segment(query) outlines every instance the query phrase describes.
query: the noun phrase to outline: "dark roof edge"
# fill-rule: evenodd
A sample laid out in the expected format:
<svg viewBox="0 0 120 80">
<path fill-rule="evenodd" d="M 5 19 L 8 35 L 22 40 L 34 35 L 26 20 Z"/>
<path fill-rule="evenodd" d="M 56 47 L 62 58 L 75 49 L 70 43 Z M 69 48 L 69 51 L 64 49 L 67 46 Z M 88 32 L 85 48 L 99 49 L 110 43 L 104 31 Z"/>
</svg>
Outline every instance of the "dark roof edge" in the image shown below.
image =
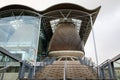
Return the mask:
<svg viewBox="0 0 120 80">
<path fill-rule="evenodd" d="M 61 4 L 52 5 L 54 6 L 49 7 L 46 9 L 42 11 L 38 11 L 35 9 L 25 5 L 17 4 L 8 5 L 1 8 L 0 7 L 0 11 L 3 11 L 11 9 L 22 9 L 29 10 L 41 13 L 42 14 L 52 11 L 62 9 L 71 9 L 80 10 L 86 12 L 90 14 L 96 12 L 97 10 L 98 12 L 101 7 L 102 6 L 100 6 L 95 9 L 87 9 L 83 7 L 76 4 L 70 3 L 59 3 Z"/>
<path fill-rule="evenodd" d="M 62 3 L 54 5 L 50 7 L 49 7 L 46 9 L 42 11 L 39 12 L 43 14 L 45 13 L 56 10 L 65 9 L 71 9 L 83 11 L 88 13 L 91 14 L 95 12 L 100 10 L 101 6 L 98 7 L 94 9 L 88 9 L 76 4 L 70 3 Z"/>
</svg>

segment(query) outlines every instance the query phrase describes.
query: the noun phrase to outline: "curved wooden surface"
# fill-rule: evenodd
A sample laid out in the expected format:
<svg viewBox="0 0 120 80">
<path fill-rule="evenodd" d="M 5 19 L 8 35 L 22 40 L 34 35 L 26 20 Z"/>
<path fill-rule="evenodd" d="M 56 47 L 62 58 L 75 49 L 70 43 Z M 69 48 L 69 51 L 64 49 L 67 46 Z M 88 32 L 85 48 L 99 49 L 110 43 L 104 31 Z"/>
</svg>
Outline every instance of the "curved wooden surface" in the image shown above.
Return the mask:
<svg viewBox="0 0 120 80">
<path fill-rule="evenodd" d="M 57 56 L 55 57 L 60 56 L 71 56 L 78 57 L 78 56 L 82 58 L 84 55 L 85 54 L 81 51 L 76 51 L 72 50 L 74 51 L 70 50 L 61 50 L 59 51 L 53 51 L 49 52 L 49 55 L 52 56 Z"/>
<path fill-rule="evenodd" d="M 67 22 L 62 22 L 64 23 L 60 23 L 58 24 L 56 29 L 54 33 L 50 42 L 48 50 L 50 51 L 54 51 L 67 50 L 71 50 L 82 51 L 82 49 L 80 37 L 77 31 L 77 29 L 74 25 L 73 23 Z"/>
</svg>

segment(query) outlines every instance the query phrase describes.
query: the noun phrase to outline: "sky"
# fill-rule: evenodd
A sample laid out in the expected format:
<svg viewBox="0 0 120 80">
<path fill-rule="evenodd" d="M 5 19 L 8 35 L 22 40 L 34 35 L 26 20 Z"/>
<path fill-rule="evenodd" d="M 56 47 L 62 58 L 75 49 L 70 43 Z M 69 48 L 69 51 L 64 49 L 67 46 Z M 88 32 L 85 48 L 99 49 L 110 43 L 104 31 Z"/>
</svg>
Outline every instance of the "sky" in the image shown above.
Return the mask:
<svg viewBox="0 0 120 80">
<path fill-rule="evenodd" d="M 119 23 L 120 19 L 120 0 L 0 0 L 0 8 L 3 8 L 1 7 L 13 4 L 20 4 L 28 6 L 40 11 L 41 11 L 55 4 L 64 3 L 72 3 L 77 4 L 84 7 L 88 9 L 93 9 L 99 7 L 97 6 L 101 6 L 100 12 L 99 13 L 97 17 L 93 27 L 94 31 L 95 38 L 96 42 L 96 46 L 97 50 L 98 60 L 99 64 L 108 59 L 110 59 L 114 57 L 119 54 L 120 50 L 120 36 L 119 38 L 120 31 L 120 27 Z M 94 48 L 93 39 L 93 37 L 91 33 L 90 35 L 87 42 L 85 46 L 85 56 L 93 58 L 91 59 L 96 62 L 95 52 Z"/>
</svg>

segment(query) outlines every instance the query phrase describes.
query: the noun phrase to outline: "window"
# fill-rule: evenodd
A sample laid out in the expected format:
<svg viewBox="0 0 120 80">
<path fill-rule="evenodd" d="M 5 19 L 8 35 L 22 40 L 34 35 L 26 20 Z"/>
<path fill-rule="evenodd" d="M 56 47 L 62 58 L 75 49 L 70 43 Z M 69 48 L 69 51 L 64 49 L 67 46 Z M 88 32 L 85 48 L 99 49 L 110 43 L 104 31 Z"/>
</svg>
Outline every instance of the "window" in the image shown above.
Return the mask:
<svg viewBox="0 0 120 80">
<path fill-rule="evenodd" d="M 77 28 L 77 32 L 79 32 L 81 25 L 82 21 L 78 19 L 75 19 L 71 18 L 73 19 L 69 18 L 67 20 L 69 21 L 67 22 L 72 21 L 74 23 Z M 50 22 L 53 33 L 54 33 L 56 29 L 56 26 L 62 19 L 63 18 L 59 19 L 51 20 Z"/>
</svg>

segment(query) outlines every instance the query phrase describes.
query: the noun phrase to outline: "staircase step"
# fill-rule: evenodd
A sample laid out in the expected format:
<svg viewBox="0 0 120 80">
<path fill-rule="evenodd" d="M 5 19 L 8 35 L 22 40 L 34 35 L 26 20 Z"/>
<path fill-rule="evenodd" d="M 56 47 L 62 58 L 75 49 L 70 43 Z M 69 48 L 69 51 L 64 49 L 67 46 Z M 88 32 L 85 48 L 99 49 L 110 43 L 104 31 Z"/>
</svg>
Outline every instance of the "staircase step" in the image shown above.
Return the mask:
<svg viewBox="0 0 120 80">
<path fill-rule="evenodd" d="M 66 63 L 71 63 L 66 65 L 67 71 L 66 70 L 67 76 L 67 78 L 72 79 L 96 79 L 97 77 L 97 75 L 95 71 L 94 71 L 89 67 L 85 65 L 83 65 L 78 62 L 71 61 Z M 42 79 L 44 80 L 49 79 L 47 80 L 53 79 L 51 80 L 56 79 L 54 80 L 59 79 L 57 80 L 61 79 L 62 80 L 63 78 L 64 73 L 63 69 L 64 71 L 64 66 L 63 62 L 57 61 L 59 62 L 55 61 L 52 65 L 48 65 L 44 68 L 45 69 L 40 72 L 37 72 L 36 77 L 38 79 Z"/>
</svg>

